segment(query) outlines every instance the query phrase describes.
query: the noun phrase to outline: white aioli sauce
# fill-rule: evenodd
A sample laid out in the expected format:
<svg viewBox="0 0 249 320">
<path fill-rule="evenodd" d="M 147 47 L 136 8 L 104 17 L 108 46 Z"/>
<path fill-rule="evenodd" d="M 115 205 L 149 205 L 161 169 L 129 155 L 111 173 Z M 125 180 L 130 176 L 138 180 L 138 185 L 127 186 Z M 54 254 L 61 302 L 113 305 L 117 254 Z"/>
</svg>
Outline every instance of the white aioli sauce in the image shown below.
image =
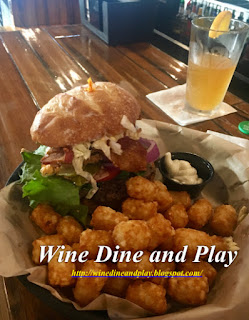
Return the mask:
<svg viewBox="0 0 249 320">
<path fill-rule="evenodd" d="M 165 154 L 165 166 L 168 173 L 169 178 L 180 184 L 186 184 L 190 185 L 199 184 L 203 182 L 203 180 L 202 179 L 198 177 L 197 170 L 191 166 L 191 165 L 188 161 L 180 160 L 174 159 L 176 160 L 172 160 L 170 151 Z"/>
</svg>

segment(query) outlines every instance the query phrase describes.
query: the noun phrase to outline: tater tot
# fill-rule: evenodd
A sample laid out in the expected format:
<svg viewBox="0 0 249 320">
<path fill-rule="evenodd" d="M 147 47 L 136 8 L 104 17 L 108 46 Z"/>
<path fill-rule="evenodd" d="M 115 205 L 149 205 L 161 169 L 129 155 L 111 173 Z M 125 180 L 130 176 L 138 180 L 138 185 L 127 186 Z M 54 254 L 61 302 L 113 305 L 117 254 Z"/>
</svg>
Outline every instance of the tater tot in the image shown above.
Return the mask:
<svg viewBox="0 0 249 320">
<path fill-rule="evenodd" d="M 80 247 L 81 251 L 89 251 L 88 259 L 96 259 L 99 249 L 98 245 L 99 246 L 104 245 L 109 247 L 113 249 L 114 245 L 111 232 L 103 230 L 94 230 L 88 229 L 84 231 L 83 231 L 80 236 Z"/>
<path fill-rule="evenodd" d="M 151 240 L 151 232 L 146 222 L 145 221 L 137 220 L 128 220 L 130 221 L 120 223 L 114 228 L 113 233 L 113 237 L 115 245 L 119 245 L 122 251 L 123 250 L 134 250 L 134 251 L 147 249 Z"/>
<path fill-rule="evenodd" d="M 192 229 L 188 228 L 180 228 L 175 230 L 174 244 L 173 248 L 174 252 L 179 252 L 177 251 L 183 250 L 183 246 L 188 245 L 187 256 L 188 257 L 192 257 L 196 256 L 197 246 L 206 246 L 210 247 L 212 244 L 211 237 L 206 233 L 205 232 Z M 205 259 L 205 255 L 204 257 L 202 254 L 201 259 Z"/>
<path fill-rule="evenodd" d="M 79 255 L 82 251 L 80 247 L 80 243 L 74 243 L 70 246 L 72 246 L 72 250 L 77 252 L 77 258 Z M 81 270 L 83 263 L 82 263 L 77 260 L 76 261 L 75 263 L 76 267 L 77 270 Z"/>
<path fill-rule="evenodd" d="M 141 271 L 149 271 L 153 272 L 154 270 L 154 265 L 153 263 L 149 261 L 150 256 L 150 252 L 146 251 L 144 251 L 143 256 L 139 259 L 141 259 L 141 261 L 136 263 L 132 260 L 129 262 L 123 261 L 125 262 L 118 262 L 117 265 L 117 269 L 121 271 L 133 271 L 135 272 L 136 270 Z M 134 279 L 136 278 L 131 278 Z"/>
<path fill-rule="evenodd" d="M 215 236 L 211 236 L 211 241 L 213 246 L 214 244 L 215 248 L 215 252 L 221 251 L 225 251 L 230 250 L 227 243 L 223 237 L 217 236 L 213 235 Z"/>
<path fill-rule="evenodd" d="M 67 244 L 66 239 L 61 235 L 58 234 L 54 235 L 50 235 L 44 236 L 33 241 L 32 246 L 33 246 L 32 255 L 32 259 L 34 263 L 39 265 L 42 264 L 46 264 L 47 262 L 47 256 L 40 264 L 40 246 L 55 246 L 54 250 L 56 250 L 58 245 L 63 245 Z M 45 252 L 47 251 L 46 249 Z"/>
<path fill-rule="evenodd" d="M 103 292 L 108 294 L 123 298 L 125 297 L 126 293 L 128 287 L 131 282 L 131 279 L 126 278 L 122 277 L 108 277 L 108 278 L 105 285 L 103 289 Z"/>
<path fill-rule="evenodd" d="M 77 255 L 79 255 L 81 251 L 80 247 L 80 243 L 73 243 L 71 246 L 73 247 L 71 248 L 77 252 Z"/>
<path fill-rule="evenodd" d="M 144 282 L 140 280 L 136 280 L 135 282 L 129 285 L 126 295 L 126 299 L 153 313 L 158 314 L 164 314 L 167 309 L 167 303 L 165 295 L 166 295 L 166 289 L 161 286 L 148 281 Z"/>
<path fill-rule="evenodd" d="M 208 262 L 200 260 L 200 262 L 197 262 L 195 263 L 190 260 L 186 260 L 186 262 L 177 264 L 177 268 L 178 270 L 189 271 L 203 271 L 202 275 L 207 277 L 209 284 L 209 288 L 212 285 L 216 277 L 217 273 L 216 269 L 210 264 Z"/>
<path fill-rule="evenodd" d="M 112 231 L 117 224 L 123 221 L 128 221 L 128 217 L 123 214 L 119 212 L 117 212 L 109 207 L 102 206 L 98 206 L 95 210 L 92 215 L 92 219 L 91 220 L 90 225 L 94 227 L 94 229 L 101 230 Z"/>
<path fill-rule="evenodd" d="M 163 192 L 168 191 L 167 186 L 166 188 L 166 184 L 165 186 L 161 181 L 154 181 L 154 183 L 156 186 L 156 191 L 160 191 Z"/>
<path fill-rule="evenodd" d="M 80 224 L 80 223 L 76 221 L 73 217 L 69 216 L 64 216 L 59 222 L 57 226 L 57 233 L 63 235 L 67 241 L 68 244 L 76 243 L 79 242 L 80 236 L 83 230 L 83 228 Z"/>
<path fill-rule="evenodd" d="M 206 276 L 199 278 L 170 278 L 168 281 L 167 293 L 175 300 L 180 303 L 186 305 L 197 306 L 205 304 L 207 299 L 207 294 L 209 290 L 208 280 Z"/>
<path fill-rule="evenodd" d="M 232 235 L 237 223 L 237 217 L 236 210 L 230 205 L 221 205 L 215 209 L 210 221 L 210 225 L 214 233 L 221 236 L 230 236 Z"/>
<path fill-rule="evenodd" d="M 127 192 L 131 198 L 139 199 L 149 201 L 153 201 L 154 199 L 155 194 L 156 190 L 156 185 L 152 182 L 140 176 L 136 176 L 131 178 L 126 182 Z"/>
<path fill-rule="evenodd" d="M 168 191 L 166 186 L 161 182 L 160 181 L 156 181 L 152 182 L 140 176 L 138 176 L 129 179 L 126 184 L 127 190 L 128 193 L 131 198 L 148 201 L 156 201 L 158 204 L 158 212 L 162 212 L 168 209 L 172 203 L 172 198 Z"/>
<path fill-rule="evenodd" d="M 159 249 L 163 251 L 172 250 L 173 248 L 174 243 L 174 239 L 175 235 L 171 235 L 171 236 L 164 237 L 164 238 L 160 245 L 159 244 Z"/>
<path fill-rule="evenodd" d="M 156 215 L 157 213 L 157 207 L 158 205 L 156 201 L 152 202 L 141 200 L 129 198 L 123 202 L 122 206 L 122 210 L 123 214 L 127 216 L 129 219 L 136 220 L 147 220 Z"/>
<path fill-rule="evenodd" d="M 176 267 L 176 265 L 174 261 L 170 262 L 166 261 L 164 262 L 160 262 L 154 263 L 155 269 L 155 270 L 159 271 L 160 270 L 163 272 L 170 271 L 174 271 Z M 155 278 L 150 278 L 150 281 L 156 284 L 162 285 L 162 286 L 166 288 L 167 286 L 168 277 L 162 278 L 164 277 L 153 277 Z"/>
<path fill-rule="evenodd" d="M 167 277 L 153 277 L 147 280 L 155 284 L 163 286 L 165 288 L 167 288 L 167 279 L 168 281 Z"/>
<path fill-rule="evenodd" d="M 215 236 L 215 235 L 211 237 L 212 245 L 216 246 L 215 247 L 215 254 L 220 251 L 236 251 L 240 250 L 239 246 L 234 242 L 232 237 L 225 237 Z"/>
<path fill-rule="evenodd" d="M 176 264 L 173 260 L 172 262 L 167 261 L 163 262 L 159 261 L 161 262 L 154 262 L 155 270 L 170 271 L 174 271 L 176 268 Z"/>
<path fill-rule="evenodd" d="M 232 237 L 223 237 L 214 235 L 214 236 L 209 237 L 211 238 L 212 246 L 215 246 L 215 250 L 214 254 L 217 254 L 219 251 L 232 251 L 232 252 L 240 250 L 239 246 L 234 242 Z M 228 253 L 226 252 L 226 256 L 225 258 L 227 261 L 228 257 Z"/>
<path fill-rule="evenodd" d="M 164 214 L 165 218 L 169 220 L 174 228 L 176 229 L 179 228 L 183 228 L 187 225 L 189 220 L 188 215 L 185 208 L 182 204 L 174 204 L 176 205 L 172 205 Z"/>
<path fill-rule="evenodd" d="M 76 283 L 76 279 L 72 277 L 72 271 L 76 269 L 75 263 L 71 261 L 71 259 L 68 260 L 68 262 L 62 261 L 63 262 L 58 262 L 58 258 L 61 251 L 64 251 L 63 257 L 63 261 L 65 259 L 66 251 L 72 251 L 72 247 L 71 247 L 67 244 L 63 250 L 59 249 L 55 254 L 53 258 L 49 261 L 48 266 L 48 283 L 52 286 L 57 286 L 61 287 L 72 286 Z"/>
<path fill-rule="evenodd" d="M 58 223 L 62 217 L 61 215 L 54 211 L 54 209 L 50 206 L 46 204 L 39 204 L 32 212 L 30 218 L 35 224 L 39 226 L 42 231 L 47 234 L 55 234 Z"/>
<path fill-rule="evenodd" d="M 81 278 L 77 278 L 76 285 L 74 289 L 73 288 L 73 293 L 76 301 L 83 307 L 90 303 L 100 295 L 100 292 L 104 286 L 107 280 L 107 278 L 103 277 L 83 277 Z M 87 260 L 83 265 L 81 271 L 85 272 L 86 273 L 91 274 L 94 272 L 98 272 L 102 271 L 106 272 L 108 271 L 108 267 L 103 263 L 99 263 L 95 262 L 92 260 Z"/>
<path fill-rule="evenodd" d="M 196 229 L 200 229 L 205 225 L 206 225 L 210 218 L 211 218 L 212 212 L 212 206 L 208 200 L 206 199 L 199 199 L 192 205 L 188 211 L 189 222 L 188 226 L 191 228 Z"/>
<path fill-rule="evenodd" d="M 155 181 L 156 188 L 156 192 L 154 198 L 154 200 L 158 202 L 158 212 L 163 212 L 167 210 L 172 204 L 173 200 L 172 197 L 167 189 L 167 188 L 163 183 L 159 181 Z"/>
<path fill-rule="evenodd" d="M 162 243 L 163 243 L 165 238 L 169 238 L 173 236 L 174 236 L 175 232 L 174 228 L 171 226 L 171 222 L 168 220 L 166 220 L 162 214 L 157 214 L 157 215 L 148 220 L 147 223 L 151 231 L 152 236 L 148 247 L 148 250 L 152 251 L 152 250 L 156 248 Z"/>
<path fill-rule="evenodd" d="M 169 192 L 172 197 L 173 201 L 172 203 L 173 205 L 178 204 L 182 204 L 187 210 L 190 207 L 192 202 L 191 201 L 190 195 L 185 191 L 169 191 Z"/>
</svg>

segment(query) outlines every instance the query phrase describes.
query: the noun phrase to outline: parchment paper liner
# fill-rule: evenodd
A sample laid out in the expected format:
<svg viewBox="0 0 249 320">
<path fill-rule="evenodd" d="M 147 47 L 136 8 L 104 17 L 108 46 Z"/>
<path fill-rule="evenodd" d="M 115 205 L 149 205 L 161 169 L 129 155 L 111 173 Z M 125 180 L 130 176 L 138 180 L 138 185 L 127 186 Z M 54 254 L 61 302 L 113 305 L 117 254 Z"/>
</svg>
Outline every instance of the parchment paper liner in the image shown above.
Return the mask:
<svg viewBox="0 0 249 320">
<path fill-rule="evenodd" d="M 138 318 L 143 319 L 151 314 L 127 300 L 103 294 L 84 308 L 80 308 L 76 303 L 72 302 L 53 288 L 46 284 L 46 266 L 35 267 L 31 259 L 31 242 L 42 235 L 40 229 L 34 226 L 29 217 L 30 212 L 27 202 L 21 199 L 21 189 L 20 185 L 13 184 L 1 190 L 0 195 L 0 274 L 5 277 L 21 275 L 30 273 L 28 280 L 48 290 L 61 301 L 72 303 L 77 310 L 107 310 L 110 319 L 133 319 Z M 138 121 L 138 125 L 142 127 L 144 136 L 155 139 L 159 145 L 161 156 L 167 151 L 179 151 L 196 153 L 209 160 L 212 164 L 216 173 L 214 179 L 204 190 L 202 195 L 210 200 L 213 205 L 228 203 L 239 209 L 245 204 L 249 209 L 249 151 L 243 148 L 212 135 L 189 129 L 151 120 Z M 239 319 L 243 320 L 249 318 L 249 243 L 248 239 L 249 233 L 249 216 L 236 228 L 234 239 L 241 249 L 239 254 L 234 263 L 228 268 L 224 269 L 219 273 L 214 286 L 209 294 L 207 305 L 195 308 L 184 308 L 180 311 L 159 316 L 153 316 L 149 319 L 184 320 L 208 320 L 223 319 L 230 320 Z"/>
</svg>

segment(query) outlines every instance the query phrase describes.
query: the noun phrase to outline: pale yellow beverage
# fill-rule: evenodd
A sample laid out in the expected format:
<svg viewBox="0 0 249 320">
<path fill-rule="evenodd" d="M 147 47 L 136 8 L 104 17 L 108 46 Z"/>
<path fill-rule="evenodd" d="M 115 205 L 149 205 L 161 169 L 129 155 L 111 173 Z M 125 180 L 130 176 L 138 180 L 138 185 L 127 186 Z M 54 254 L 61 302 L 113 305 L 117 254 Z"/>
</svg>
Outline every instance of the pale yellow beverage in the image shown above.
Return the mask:
<svg viewBox="0 0 249 320">
<path fill-rule="evenodd" d="M 228 87 L 234 72 L 236 65 L 232 60 L 225 56 L 208 53 L 203 53 L 199 56 L 195 57 L 195 63 L 189 58 L 188 69 L 188 74 L 186 94 L 186 99 L 187 105 L 195 109 L 203 111 L 210 111 L 217 107 L 223 100 Z"/>
</svg>

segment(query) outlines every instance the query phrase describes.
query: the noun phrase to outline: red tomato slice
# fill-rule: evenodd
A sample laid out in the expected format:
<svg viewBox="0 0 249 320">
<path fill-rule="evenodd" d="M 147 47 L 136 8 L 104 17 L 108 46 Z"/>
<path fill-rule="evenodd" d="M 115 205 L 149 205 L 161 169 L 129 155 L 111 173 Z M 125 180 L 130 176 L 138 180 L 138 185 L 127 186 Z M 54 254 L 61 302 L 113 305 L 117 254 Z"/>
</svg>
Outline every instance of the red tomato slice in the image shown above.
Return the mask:
<svg viewBox="0 0 249 320">
<path fill-rule="evenodd" d="M 74 159 L 74 154 L 72 149 L 70 149 L 64 148 L 65 154 L 65 158 L 64 163 L 72 163 L 73 157 Z"/>
<path fill-rule="evenodd" d="M 101 169 L 98 173 L 94 175 L 94 179 L 98 182 L 102 182 L 111 180 L 117 176 L 120 171 L 120 169 L 116 167 L 106 169 L 106 168 Z"/>
</svg>

